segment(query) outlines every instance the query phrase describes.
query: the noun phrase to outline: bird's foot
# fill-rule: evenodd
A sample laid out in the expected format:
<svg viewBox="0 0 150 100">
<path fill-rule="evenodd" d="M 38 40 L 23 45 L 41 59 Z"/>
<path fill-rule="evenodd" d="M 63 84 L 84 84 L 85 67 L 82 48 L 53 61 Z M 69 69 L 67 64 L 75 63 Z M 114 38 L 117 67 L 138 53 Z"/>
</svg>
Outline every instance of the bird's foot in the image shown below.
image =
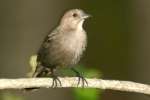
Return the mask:
<svg viewBox="0 0 150 100">
<path fill-rule="evenodd" d="M 81 82 L 83 84 L 81 85 L 84 89 L 85 86 L 88 86 L 88 82 L 87 81 L 83 76 L 84 75 L 78 74 L 77 77 L 78 77 L 78 81 L 77 86 L 79 86 Z"/>
<path fill-rule="evenodd" d="M 53 75 L 52 79 L 53 78 L 52 86 L 50 87 L 55 88 L 59 86 L 61 87 L 62 85 L 60 80 L 57 76 Z"/>
</svg>

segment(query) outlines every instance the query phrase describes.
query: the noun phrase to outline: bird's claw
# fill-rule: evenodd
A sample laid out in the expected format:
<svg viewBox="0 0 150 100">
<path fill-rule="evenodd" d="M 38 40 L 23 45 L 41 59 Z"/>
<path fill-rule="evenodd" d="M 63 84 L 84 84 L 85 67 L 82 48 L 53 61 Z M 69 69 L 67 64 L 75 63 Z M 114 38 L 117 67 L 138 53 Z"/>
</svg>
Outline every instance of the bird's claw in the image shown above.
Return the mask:
<svg viewBox="0 0 150 100">
<path fill-rule="evenodd" d="M 76 76 L 78 77 L 78 81 L 77 86 L 79 86 L 81 81 L 82 84 L 81 86 L 84 88 L 86 86 L 88 86 L 88 84 L 87 80 L 81 75 Z"/>
<path fill-rule="evenodd" d="M 59 86 L 61 87 L 62 85 L 60 79 L 58 77 L 54 76 L 53 79 L 52 86 L 50 87 L 55 88 Z"/>
</svg>

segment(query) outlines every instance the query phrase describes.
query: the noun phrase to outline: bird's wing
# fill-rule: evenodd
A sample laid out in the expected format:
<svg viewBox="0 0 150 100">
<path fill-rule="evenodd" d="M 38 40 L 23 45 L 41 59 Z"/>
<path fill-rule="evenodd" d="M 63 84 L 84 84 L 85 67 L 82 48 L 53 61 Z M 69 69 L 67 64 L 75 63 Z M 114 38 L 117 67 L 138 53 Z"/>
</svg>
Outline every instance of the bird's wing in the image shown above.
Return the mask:
<svg viewBox="0 0 150 100">
<path fill-rule="evenodd" d="M 50 48 L 49 47 L 54 39 L 55 39 L 56 35 L 58 32 L 58 31 L 56 28 L 55 30 L 48 34 L 45 38 L 42 44 L 41 45 L 41 46 L 37 54 L 38 56 L 37 55 L 37 60 L 38 62 L 42 60 L 40 59 L 43 59 L 44 56 L 47 55 L 48 49 L 46 48 Z"/>
</svg>

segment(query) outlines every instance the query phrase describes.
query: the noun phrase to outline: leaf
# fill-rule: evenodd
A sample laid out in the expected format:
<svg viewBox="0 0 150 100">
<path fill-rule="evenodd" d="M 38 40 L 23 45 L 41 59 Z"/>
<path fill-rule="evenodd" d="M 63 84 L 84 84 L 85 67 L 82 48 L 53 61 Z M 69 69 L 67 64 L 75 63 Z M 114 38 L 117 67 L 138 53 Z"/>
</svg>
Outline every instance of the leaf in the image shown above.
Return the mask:
<svg viewBox="0 0 150 100">
<path fill-rule="evenodd" d="M 30 58 L 29 62 L 31 69 L 32 70 L 28 73 L 27 74 L 28 77 L 31 77 L 35 71 L 37 64 L 37 55 L 32 55 Z"/>
<path fill-rule="evenodd" d="M 73 92 L 74 94 L 75 100 L 99 100 L 101 92 L 103 91 L 99 89 L 87 88 L 79 89 L 81 88 L 74 88 Z M 88 69 L 84 68 L 86 67 L 81 67 L 81 65 L 78 70 L 81 72 L 84 72 L 84 76 L 90 78 L 100 78 L 102 75 L 103 74 L 98 71 L 99 70 L 91 69 L 86 68 Z"/>
</svg>

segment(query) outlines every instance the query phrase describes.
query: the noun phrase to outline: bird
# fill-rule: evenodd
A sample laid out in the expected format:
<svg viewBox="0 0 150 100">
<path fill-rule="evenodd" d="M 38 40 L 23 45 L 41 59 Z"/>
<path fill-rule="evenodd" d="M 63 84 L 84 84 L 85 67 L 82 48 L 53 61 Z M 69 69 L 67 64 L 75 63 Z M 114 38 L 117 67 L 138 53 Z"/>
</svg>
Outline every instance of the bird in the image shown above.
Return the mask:
<svg viewBox="0 0 150 100">
<path fill-rule="evenodd" d="M 52 87 L 57 87 L 59 84 L 61 87 L 61 82 L 55 72 L 58 67 L 65 68 L 69 68 L 75 73 L 78 78 L 78 86 L 82 81 L 82 86 L 85 86 L 85 84 L 89 84 L 88 83 L 81 73 L 75 69 L 75 65 L 79 62 L 81 57 L 82 57 L 83 53 L 86 49 L 87 45 L 87 34 L 83 27 L 84 20 L 90 17 L 90 15 L 86 13 L 81 9 L 72 9 L 67 11 L 66 11 L 60 20 L 58 25 L 54 30 L 50 31 L 46 37 L 44 39 L 37 53 L 37 65 L 35 71 L 32 76 L 33 77 L 44 77 L 49 74 L 53 80 Z"/>
</svg>

